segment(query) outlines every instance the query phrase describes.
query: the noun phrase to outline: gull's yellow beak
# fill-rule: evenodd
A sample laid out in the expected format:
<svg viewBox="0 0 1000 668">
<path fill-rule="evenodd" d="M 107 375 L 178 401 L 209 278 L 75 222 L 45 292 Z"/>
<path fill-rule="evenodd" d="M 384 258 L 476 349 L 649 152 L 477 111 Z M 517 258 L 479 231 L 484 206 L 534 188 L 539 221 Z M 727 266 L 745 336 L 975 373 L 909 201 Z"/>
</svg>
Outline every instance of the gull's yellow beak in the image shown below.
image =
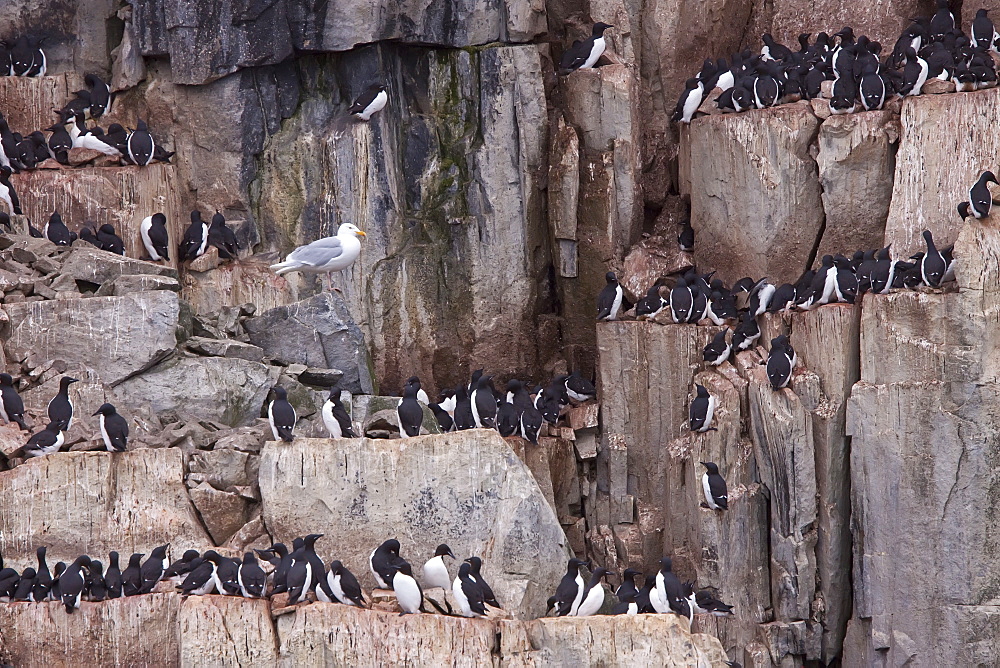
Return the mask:
<svg viewBox="0 0 1000 668">
<path fill-rule="evenodd" d="M 355 233 L 358 235 L 364 237 L 366 236 L 365 232 L 359 230 Z"/>
</svg>

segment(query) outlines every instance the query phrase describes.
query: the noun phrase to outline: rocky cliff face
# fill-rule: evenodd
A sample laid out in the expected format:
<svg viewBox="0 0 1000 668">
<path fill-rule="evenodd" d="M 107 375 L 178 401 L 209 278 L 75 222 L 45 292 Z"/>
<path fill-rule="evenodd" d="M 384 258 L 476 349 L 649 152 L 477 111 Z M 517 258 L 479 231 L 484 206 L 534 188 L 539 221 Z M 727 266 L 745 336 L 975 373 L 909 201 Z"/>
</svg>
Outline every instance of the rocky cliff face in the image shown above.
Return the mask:
<svg viewBox="0 0 1000 668">
<path fill-rule="evenodd" d="M 0 661 L 57 665 L 66 648 L 93 664 L 142 663 L 153 649 L 169 664 L 404 664 L 428 657 L 461 665 L 720 665 L 723 652 L 746 665 L 989 665 L 999 653 L 992 495 L 998 406 L 996 223 L 961 223 L 953 208 L 982 169 L 995 167 L 998 90 L 909 98 L 882 111 L 835 116 L 804 102 L 731 116 L 709 115 L 681 129 L 667 121 L 685 79 L 705 56 L 726 56 L 767 31 L 789 43 L 802 31 L 835 31 L 847 23 L 888 45 L 909 18 L 933 10 L 928 0 L 890 0 L 863 7 L 843 2 L 535 0 L 353 3 L 15 0 L 0 19 L 0 36 L 27 31 L 49 37 L 50 77 L 0 79 L 0 108 L 17 132 L 42 128 L 90 70 L 109 77 L 119 93 L 108 123 L 146 120 L 177 157 L 171 165 L 36 170 L 13 178 L 26 213 L 0 245 L 2 363 L 19 378 L 31 422 L 38 425 L 62 373 L 81 378 L 72 395 L 81 408 L 112 400 L 132 421 L 134 452 L 100 454 L 96 421 L 87 414 L 69 435 L 71 453 L 24 463 L 19 432 L 0 428 L 0 549 L 10 565 L 25 567 L 40 543 L 58 560 L 78 553 L 215 546 L 231 554 L 313 530 L 326 532 L 321 556 L 345 558 L 365 580 L 364 555 L 390 528 L 409 527 L 403 547 L 421 555 L 442 540 L 486 556 L 487 570 L 517 619 L 499 622 L 407 617 L 315 604 L 274 619 L 266 603 L 161 594 L 85 606 L 73 620 L 43 605 L 0 605 Z M 764 318 L 762 346 L 710 371 L 700 353 L 717 328 L 634 321 L 593 324 L 593 300 L 608 270 L 618 271 L 630 296 L 695 263 L 729 282 L 746 275 L 790 282 L 822 254 L 891 245 L 897 258 L 919 250 L 924 228 L 955 248 L 958 282 L 947 289 L 866 297 L 860 304 Z M 480 432 L 400 441 L 328 441 L 317 412 L 331 383 L 349 392 L 357 426 L 384 432 L 388 395 L 415 373 L 431 392 L 464 380 L 475 367 L 539 381 L 571 367 L 599 379 L 600 405 L 576 410 L 534 446 Z M 675 619 L 538 620 L 569 550 L 610 568 L 653 568 L 668 553 L 683 577 L 718 589 L 736 617 L 695 621 L 695 635 Z M 137 222 L 160 210 L 176 243 L 193 209 L 223 212 L 237 231 L 242 258 L 230 264 L 211 254 L 186 267 L 143 262 Z M 312 279 L 276 277 L 267 267 L 276 256 L 351 221 L 368 233 L 361 259 L 337 281 L 343 296 L 321 294 Z M 23 235 L 57 208 L 71 224 L 112 222 L 126 241 L 125 261 L 81 244 L 65 250 Z M 602 67 L 558 78 L 552 62 L 597 19 L 615 25 Z M 295 445 L 273 444 L 261 416 L 267 388 L 285 386 L 301 418 Z M 771 336 L 789 333 L 801 365 L 787 390 L 773 392 L 760 364 Z M 376 79 L 390 86 L 390 106 L 367 125 L 348 122 L 343 112 L 358 91 Z M 700 461 L 718 462 L 730 486 L 730 509 L 721 515 L 700 508 Z M 693 435 L 687 430 L 687 399 L 697 381 L 719 400 L 715 432 Z M 677 251 L 673 238 L 688 209 L 698 237 L 694 254 Z"/>
</svg>

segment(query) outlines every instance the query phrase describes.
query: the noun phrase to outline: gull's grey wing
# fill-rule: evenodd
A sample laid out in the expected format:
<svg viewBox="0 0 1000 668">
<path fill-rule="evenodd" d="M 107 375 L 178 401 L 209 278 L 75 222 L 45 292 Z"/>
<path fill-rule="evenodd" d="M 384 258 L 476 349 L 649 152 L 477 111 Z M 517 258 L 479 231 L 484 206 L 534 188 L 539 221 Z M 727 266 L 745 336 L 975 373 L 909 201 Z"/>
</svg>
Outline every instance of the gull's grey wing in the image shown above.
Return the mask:
<svg viewBox="0 0 1000 668">
<path fill-rule="evenodd" d="M 336 237 L 326 237 L 296 249 L 286 258 L 286 262 L 290 261 L 316 267 L 324 264 L 342 255 L 344 250 L 340 240 Z"/>
</svg>

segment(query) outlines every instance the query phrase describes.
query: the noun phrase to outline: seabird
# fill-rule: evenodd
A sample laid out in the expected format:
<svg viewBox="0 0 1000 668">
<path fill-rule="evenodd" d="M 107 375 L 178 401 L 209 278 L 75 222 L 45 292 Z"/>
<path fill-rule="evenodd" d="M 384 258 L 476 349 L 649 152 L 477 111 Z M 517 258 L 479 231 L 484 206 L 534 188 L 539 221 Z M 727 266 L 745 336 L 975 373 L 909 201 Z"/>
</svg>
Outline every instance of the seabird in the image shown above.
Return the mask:
<svg viewBox="0 0 1000 668">
<path fill-rule="evenodd" d="M 9 423 L 13 422 L 18 424 L 21 430 L 29 430 L 24 420 L 24 404 L 13 383 L 13 378 L 10 374 L 4 373 L 0 373 L 0 416 L 4 419 L 5 423 Z"/>
<path fill-rule="evenodd" d="M 477 381 L 476 387 L 472 392 L 470 403 L 476 427 L 491 429 L 495 428 L 495 421 L 497 406 L 496 398 L 493 394 L 490 385 L 492 376 L 481 376 Z"/>
<path fill-rule="evenodd" d="M 34 457 L 52 454 L 59 451 L 64 442 L 64 435 L 61 427 L 61 423 L 53 421 L 48 424 L 44 429 L 32 435 L 24 448 L 24 453 L 26 457 Z"/>
<path fill-rule="evenodd" d="M 371 553 L 369 561 L 371 570 L 375 578 L 376 584 L 382 589 L 389 589 L 393 576 L 395 572 L 392 567 L 395 562 L 400 559 L 399 551 L 401 547 L 399 541 L 395 539 L 390 539 L 385 541 Z"/>
<path fill-rule="evenodd" d="M 128 565 L 122 573 L 123 596 L 134 596 L 141 593 L 143 581 L 141 571 L 141 561 L 144 553 L 133 553 L 129 560 Z"/>
<path fill-rule="evenodd" d="M 706 345 L 703 351 L 703 358 L 706 363 L 711 366 L 718 366 L 728 360 L 731 352 L 731 345 L 725 340 L 729 329 L 722 329 L 714 336 L 712 341 Z"/>
<path fill-rule="evenodd" d="M 121 452 L 127 450 L 127 441 L 129 433 L 128 421 L 117 413 L 116 409 L 111 403 L 105 403 L 92 415 L 99 416 L 101 434 L 108 452 Z"/>
<path fill-rule="evenodd" d="M 409 382 L 404 386 L 403 396 L 398 403 L 396 408 L 399 433 L 402 438 L 414 437 L 419 435 L 423 419 L 423 411 L 416 397 L 420 388 L 419 381 L 415 383 Z"/>
<path fill-rule="evenodd" d="M 510 400 L 508 395 L 502 395 L 495 419 L 497 431 L 505 438 L 515 435 L 520 429 L 520 416 L 516 408 Z M 450 419 L 447 414 L 442 411 L 444 417 Z M 439 417 L 439 423 L 442 417 Z"/>
<path fill-rule="evenodd" d="M 564 384 L 567 396 L 572 402 L 583 403 L 596 398 L 597 394 L 595 386 L 581 375 L 579 371 L 575 371 L 565 379 Z"/>
<path fill-rule="evenodd" d="M 388 99 L 386 86 L 381 84 L 376 83 L 369 86 L 356 98 L 348 110 L 349 114 L 362 121 L 369 121 L 374 114 L 380 111 L 386 106 Z"/>
<path fill-rule="evenodd" d="M 127 144 L 127 152 L 130 159 L 138 166 L 146 166 L 152 161 L 156 146 L 153 138 L 149 131 L 145 121 L 141 119 L 139 119 L 135 130 L 128 135 Z"/>
<path fill-rule="evenodd" d="M 36 549 L 37 566 L 36 575 L 31 594 L 31 599 L 35 602 L 42 602 L 47 599 L 52 585 L 53 579 L 46 562 L 46 553 L 47 549 L 44 545 Z"/>
<path fill-rule="evenodd" d="M 170 564 L 163 574 L 162 579 L 167 580 L 173 580 L 175 584 L 179 584 L 183 576 L 190 572 L 193 568 L 196 560 L 200 559 L 201 556 L 198 550 L 190 549 L 185 551 L 180 559 Z"/>
<path fill-rule="evenodd" d="M 236 259 L 238 256 L 238 248 L 236 240 L 235 233 L 227 226 L 225 218 L 218 210 L 213 216 L 208 233 L 208 244 L 218 249 L 219 257 L 223 259 Z"/>
<path fill-rule="evenodd" d="M 661 606 L 665 605 L 670 611 L 690 618 L 692 612 L 686 600 L 682 583 L 672 571 L 672 560 L 668 557 L 664 557 L 661 561 L 661 568 L 656 576 L 656 593 Z M 668 611 L 661 608 L 661 612 Z"/>
<path fill-rule="evenodd" d="M 124 247 L 124 241 L 116 233 L 114 228 L 111 224 L 105 223 L 100 226 L 97 231 L 96 236 L 102 250 L 124 256 L 125 252 Z"/>
<path fill-rule="evenodd" d="M 115 551 L 109 552 L 109 564 L 104 577 L 108 598 L 117 598 L 122 596 L 123 592 L 123 588 L 122 573 L 119 566 L 119 554 Z"/>
<path fill-rule="evenodd" d="M 686 124 L 690 123 L 698 109 L 701 105 L 706 93 L 704 82 L 696 78 L 689 78 L 685 84 L 685 89 L 681 94 L 671 119 L 672 121 Z M 682 247 L 682 250 L 690 250 L 690 249 Z"/>
<path fill-rule="evenodd" d="M 486 613 L 482 590 L 478 584 L 471 576 L 471 564 L 462 562 L 457 576 L 452 585 L 452 593 L 463 617 L 484 617 Z"/>
<path fill-rule="evenodd" d="M 191 224 L 186 230 L 179 248 L 179 257 L 180 261 L 193 260 L 205 253 L 207 249 L 209 228 L 208 224 L 203 221 L 199 211 L 191 211 Z"/>
<path fill-rule="evenodd" d="M 326 273 L 332 289 L 332 272 L 344 270 L 351 266 L 359 256 L 362 247 L 358 238 L 366 234 L 351 223 L 345 223 L 339 226 L 336 236 L 323 238 L 304 246 L 300 246 L 290 253 L 283 262 L 270 266 L 279 276 L 294 271 L 309 274 L 319 274 Z"/>
<path fill-rule="evenodd" d="M 716 398 L 710 395 L 704 385 L 696 384 L 697 393 L 695 398 L 691 402 L 689 412 L 689 425 L 691 430 L 702 433 L 717 430 L 711 425 L 716 405 Z"/>
<path fill-rule="evenodd" d="M 215 576 L 217 565 L 220 555 L 213 550 L 207 550 L 203 556 L 200 564 L 195 567 L 192 563 L 192 568 L 183 581 L 178 587 L 182 593 L 189 595 L 204 595 L 210 593 L 216 589 L 216 580 Z"/>
<path fill-rule="evenodd" d="M 719 474 L 718 467 L 714 462 L 702 462 L 701 464 L 706 468 L 706 472 L 702 476 L 702 485 L 705 498 L 705 505 L 714 510 L 724 510 L 728 509 L 728 492 L 726 483 L 723 477 Z"/>
<path fill-rule="evenodd" d="M 787 387 L 794 367 L 794 352 L 791 348 L 787 336 L 782 335 L 771 340 L 769 353 L 766 363 L 766 370 L 772 389 L 777 390 Z"/>
<path fill-rule="evenodd" d="M 480 588 L 483 594 L 484 602 L 488 605 L 497 608 L 503 608 L 497 600 L 491 587 L 485 580 L 482 574 L 482 559 L 476 555 L 463 560 L 471 565 L 470 575 Z"/>
<path fill-rule="evenodd" d="M 322 416 L 324 424 L 329 433 L 331 438 L 356 438 L 351 418 L 340 398 L 341 394 L 339 390 L 331 388 L 329 396 L 322 408 Z"/>
<path fill-rule="evenodd" d="M 606 48 L 605 39 L 603 35 L 605 30 L 614 26 L 600 22 L 593 25 L 591 37 L 581 41 L 577 40 L 562 55 L 560 62 L 560 73 L 565 75 L 579 69 L 588 69 L 594 67 Z"/>
<path fill-rule="evenodd" d="M 920 274 L 925 284 L 930 287 L 939 287 L 948 266 L 942 255 L 935 246 L 933 239 L 932 234 L 929 230 L 925 230 L 922 235 L 926 244 L 927 250 L 920 262 Z"/>
<path fill-rule="evenodd" d="M 165 544 L 154 548 L 140 569 L 141 582 L 139 593 L 143 594 L 152 592 L 152 591 L 170 565 L 167 555 L 169 544 Z"/>
<path fill-rule="evenodd" d="M 237 579 L 242 595 L 246 598 L 259 598 L 263 596 L 266 583 L 266 575 L 260 566 L 253 552 L 246 552 L 238 571 Z"/>
<path fill-rule="evenodd" d="M 294 551 L 291 556 L 291 564 L 287 576 L 288 600 L 289 604 L 295 604 L 305 597 L 318 575 L 313 573 L 312 565 L 306 555 L 304 545 Z"/>
<path fill-rule="evenodd" d="M 623 291 L 614 272 L 606 272 L 606 285 L 598 295 L 597 304 L 597 320 L 607 320 L 609 321 L 617 319 L 619 312 L 623 310 L 627 310 L 628 306 L 624 306 L 626 302 Z"/>
<path fill-rule="evenodd" d="M 969 192 L 969 201 L 967 204 L 967 209 L 969 214 L 978 219 L 985 218 L 989 216 L 993 198 L 988 185 L 989 183 L 1000 184 L 996 177 L 992 171 L 984 171 L 971 188 Z"/>
<path fill-rule="evenodd" d="M 71 244 L 72 238 L 69 230 L 63 222 L 59 213 L 55 211 L 50 217 L 43 230 L 44 238 L 56 245 L 67 246 Z"/>
<path fill-rule="evenodd" d="M 364 608 L 366 603 L 360 586 L 356 578 L 339 560 L 331 561 L 328 577 L 328 583 L 330 591 L 339 602 L 346 605 L 352 605 Z"/>
<path fill-rule="evenodd" d="M 695 236 L 694 230 L 690 222 L 690 218 L 685 218 L 681 224 L 681 231 L 677 237 L 679 248 L 683 251 L 691 252 L 694 250 Z"/>
<path fill-rule="evenodd" d="M 469 397 L 467 388 L 464 384 L 460 384 L 456 389 L 455 399 L 454 420 L 454 424 L 455 430 L 465 430 L 475 428 L 475 418 L 472 409 L 471 401 Z"/>
<path fill-rule="evenodd" d="M 447 544 L 441 544 L 436 549 L 433 557 L 426 562 L 423 567 L 423 575 L 425 584 L 429 587 L 439 587 L 446 590 L 450 587 L 452 582 L 446 566 L 443 560 L 444 556 L 448 556 L 454 559 L 456 558 L 451 549 Z"/>
<path fill-rule="evenodd" d="M 140 235 L 144 246 L 152 261 L 169 260 L 169 236 L 166 227 L 166 216 L 162 213 L 156 213 L 143 219 L 140 225 Z"/>
<path fill-rule="evenodd" d="M 413 576 L 411 565 L 404 561 L 400 560 L 392 564 L 391 568 L 394 572 L 392 579 L 392 588 L 396 596 L 397 603 L 401 609 L 400 616 L 422 612 L 427 612 L 424 608 L 423 593 L 419 584 Z"/>
<path fill-rule="evenodd" d="M 91 566 L 91 559 L 84 554 L 75 559 L 71 565 L 59 576 L 59 593 L 61 601 L 65 608 L 67 613 L 71 613 L 79 607 L 85 589 L 86 579 L 83 569 Z"/>
<path fill-rule="evenodd" d="M 293 439 L 293 432 L 297 419 L 295 409 L 287 399 L 287 391 L 278 385 L 272 388 L 275 397 L 268 406 L 268 418 L 275 441 L 280 440 L 290 443 Z"/>
<path fill-rule="evenodd" d="M 605 590 L 600 581 L 611 572 L 603 567 L 598 567 L 593 572 L 590 580 L 583 592 L 583 595 L 575 616 L 591 616 L 597 613 L 603 605 L 605 600 Z"/>
<path fill-rule="evenodd" d="M 98 118 L 110 111 L 111 103 L 111 95 L 109 86 L 98 76 L 92 73 L 85 75 L 84 80 L 89 89 L 90 103 L 89 111 L 92 118 Z"/>
<path fill-rule="evenodd" d="M 573 557 L 568 563 L 566 572 L 556 590 L 554 606 L 557 616 L 575 616 L 582 601 L 585 584 L 580 572 L 580 567 L 586 565 L 587 562 Z"/>
</svg>

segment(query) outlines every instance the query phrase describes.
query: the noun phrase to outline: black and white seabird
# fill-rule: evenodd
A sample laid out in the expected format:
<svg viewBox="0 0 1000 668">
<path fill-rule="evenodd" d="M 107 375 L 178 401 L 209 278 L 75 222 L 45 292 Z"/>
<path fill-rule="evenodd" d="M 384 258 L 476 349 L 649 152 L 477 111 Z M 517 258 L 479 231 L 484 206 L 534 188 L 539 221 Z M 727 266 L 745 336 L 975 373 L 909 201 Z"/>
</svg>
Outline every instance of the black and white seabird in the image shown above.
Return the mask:
<svg viewBox="0 0 1000 668">
<path fill-rule="evenodd" d="M 718 467 L 714 462 L 702 462 L 701 464 L 706 468 L 706 472 L 702 476 L 702 486 L 704 494 L 706 506 L 714 510 L 724 510 L 728 509 L 728 492 L 727 485 L 723 477 L 719 474 Z"/>
<path fill-rule="evenodd" d="M 108 452 L 121 452 L 127 450 L 127 441 L 129 433 L 128 421 L 117 413 L 116 409 L 111 403 L 105 403 L 92 415 L 99 416 L 100 431 Z"/>
<path fill-rule="evenodd" d="M 141 593 L 143 581 L 141 570 L 141 561 L 144 553 L 133 553 L 130 558 L 127 567 L 122 573 L 123 596 L 134 596 Z"/>
<path fill-rule="evenodd" d="M 681 231 L 678 236 L 678 245 L 681 250 L 690 252 L 694 250 L 695 238 L 694 230 L 690 222 L 690 218 L 685 218 L 681 224 Z"/>
<path fill-rule="evenodd" d="M 441 433 L 448 433 L 455 430 L 455 424 L 451 413 L 447 411 L 442 403 L 432 403 L 428 405 L 437 420 Z"/>
<path fill-rule="evenodd" d="M 60 422 L 52 421 L 44 429 L 32 435 L 24 447 L 24 453 L 26 457 L 34 457 L 48 455 L 59 451 L 65 440 L 62 428 Z"/>
<path fill-rule="evenodd" d="M 710 395 L 708 391 L 703 385 L 696 384 L 697 393 L 695 398 L 691 402 L 689 412 L 689 425 L 691 430 L 702 433 L 712 430 L 717 430 L 711 425 L 716 405 L 716 398 Z"/>
<path fill-rule="evenodd" d="M 977 219 L 988 218 L 993 202 L 993 197 L 989 189 L 989 183 L 1000 184 L 996 177 L 992 171 L 984 171 L 971 188 L 969 192 L 969 201 L 967 205 L 968 213 Z"/>
<path fill-rule="evenodd" d="M 169 544 L 155 547 L 140 568 L 141 582 L 139 594 L 150 593 L 162 577 L 170 565 L 167 555 Z"/>
<path fill-rule="evenodd" d="M 166 216 L 162 213 L 156 213 L 143 219 L 140 225 L 140 235 L 145 249 L 152 261 L 169 261 L 169 236 L 166 227 Z"/>
<path fill-rule="evenodd" d="M 672 571 L 672 560 L 668 557 L 664 557 L 661 561 L 661 567 L 656 577 L 656 590 L 660 603 L 665 605 L 673 612 L 690 618 L 692 612 L 684 594 L 684 587 L 677 576 Z"/>
<path fill-rule="evenodd" d="M 497 401 L 490 387 L 492 376 L 480 376 L 470 398 L 473 415 L 476 427 L 490 429 L 495 428 L 495 420 L 497 408 Z"/>
<path fill-rule="evenodd" d="M 674 323 L 684 323 L 688 322 L 694 307 L 694 295 L 686 280 L 680 276 L 670 294 L 670 302 L 671 318 Z"/>
<path fill-rule="evenodd" d="M 117 598 L 122 596 L 123 592 L 123 588 L 122 573 L 119 566 L 119 555 L 115 550 L 109 553 L 109 565 L 104 576 L 105 583 L 108 598 Z"/>
<path fill-rule="evenodd" d="M 91 73 L 84 76 L 85 84 L 88 86 L 90 101 L 89 111 L 92 118 L 98 118 L 110 111 L 111 105 L 111 94 L 109 86 L 98 76 Z"/>
<path fill-rule="evenodd" d="M 441 544 L 436 549 L 433 557 L 426 562 L 423 567 L 423 577 L 425 585 L 429 587 L 439 587 L 447 591 L 452 583 L 447 567 L 443 560 L 445 556 L 456 558 L 451 549 L 447 544 Z"/>
<path fill-rule="evenodd" d="M 645 296 L 638 300 L 635 307 L 635 314 L 638 320 L 652 319 L 669 306 L 669 301 L 660 294 L 660 285 L 655 284 L 650 287 Z"/>
<path fill-rule="evenodd" d="M 573 557 L 568 563 L 567 571 L 557 588 L 554 598 L 554 605 L 557 616 L 575 616 L 583 599 L 585 583 L 580 573 L 580 567 L 586 565 L 587 562 Z"/>
<path fill-rule="evenodd" d="M 278 385 L 272 388 L 275 397 L 268 406 L 268 418 L 275 441 L 280 440 L 290 443 L 294 438 L 292 433 L 296 423 L 297 417 L 294 408 L 287 399 L 287 391 Z"/>
<path fill-rule="evenodd" d="M 356 98 L 348 110 L 349 114 L 362 121 L 369 121 L 374 114 L 384 109 L 388 101 L 387 89 L 385 85 L 377 83 L 369 86 Z"/>
<path fill-rule="evenodd" d="M 46 553 L 47 549 L 44 545 L 36 549 L 37 566 L 35 578 L 31 594 L 31 599 L 35 602 L 43 602 L 48 598 L 52 585 L 53 579 L 46 562 Z"/>
<path fill-rule="evenodd" d="M 213 550 L 208 550 L 203 555 L 201 563 L 196 566 L 192 564 L 192 568 L 178 587 L 182 593 L 190 595 L 204 595 L 210 593 L 216 589 L 215 579 L 216 563 L 221 556 Z"/>
<path fill-rule="evenodd" d="M 182 261 L 189 260 L 193 260 L 202 255 L 206 252 L 208 243 L 209 225 L 202 220 L 200 211 L 191 211 L 191 224 L 186 230 L 179 248 L 179 259 Z"/>
<path fill-rule="evenodd" d="M 288 600 L 289 604 L 294 604 L 305 598 L 319 574 L 314 574 L 312 564 L 306 555 L 305 547 L 301 546 L 291 554 L 291 565 L 287 574 Z"/>
<path fill-rule="evenodd" d="M 934 243 L 932 234 L 929 230 L 925 230 L 922 235 L 926 244 L 927 250 L 920 262 L 920 274 L 925 284 L 930 287 L 938 287 L 942 281 L 948 265 L 941 253 L 939 252 Z"/>
<path fill-rule="evenodd" d="M 408 382 L 404 388 L 403 395 L 396 408 L 399 433 L 402 438 L 414 437 L 419 435 L 423 419 L 423 411 L 417 399 L 417 395 L 420 388 L 419 381 L 415 382 Z"/>
<path fill-rule="evenodd" d="M 148 166 L 153 159 L 156 146 L 153 138 L 148 129 L 146 121 L 139 119 L 135 130 L 128 135 L 127 144 L 127 152 L 130 159 L 138 166 Z"/>
<path fill-rule="evenodd" d="M 704 347 L 703 354 L 703 358 L 706 363 L 711 366 L 719 366 L 730 358 L 731 346 L 726 339 L 728 329 L 723 329 L 716 333 L 711 342 Z"/>
<path fill-rule="evenodd" d="M 65 608 L 67 613 L 71 613 L 80 606 L 86 586 L 86 575 L 83 569 L 91 567 L 91 559 L 86 555 L 81 555 L 74 560 L 72 564 L 59 576 L 59 593 L 61 601 Z"/>
<path fill-rule="evenodd" d="M 766 363 L 766 370 L 772 389 L 777 390 L 787 387 L 795 365 L 795 355 L 786 335 L 781 335 L 771 340 L 769 353 Z"/>
<path fill-rule="evenodd" d="M 487 583 L 482 574 L 482 567 L 483 563 L 481 558 L 477 556 L 473 556 L 463 560 L 471 565 L 471 576 L 480 588 L 483 594 L 484 602 L 488 605 L 497 608 L 502 608 L 495 595 L 490 585 Z"/>
<path fill-rule="evenodd" d="M 515 406 L 508 398 L 509 395 L 502 395 L 496 416 L 496 427 L 501 436 L 505 438 L 516 435 L 520 430 L 520 416 Z M 444 415 L 438 418 L 440 422 L 443 418 L 450 419 L 445 412 Z"/>
<path fill-rule="evenodd" d="M 245 552 L 243 560 L 239 568 L 237 579 L 242 595 L 246 598 L 259 598 L 263 596 L 266 583 L 266 575 L 260 566 L 253 552 Z"/>
<path fill-rule="evenodd" d="M 455 430 L 466 430 L 475 428 L 475 418 L 472 410 L 470 397 L 467 388 L 464 384 L 460 384 L 455 391 L 454 426 Z"/>
<path fill-rule="evenodd" d="M 691 78 L 686 81 L 684 90 L 681 94 L 671 119 L 672 121 L 686 124 L 690 123 L 694 115 L 703 102 L 706 92 L 704 82 L 696 78 Z"/>
<path fill-rule="evenodd" d="M 594 67 L 606 48 L 606 43 L 603 35 L 605 30 L 614 26 L 601 22 L 596 22 L 593 27 L 591 36 L 587 39 L 574 41 L 571 47 L 564 52 L 560 60 L 560 73 L 564 75 L 579 69 L 588 69 Z"/>
<path fill-rule="evenodd" d="M 238 256 L 238 248 L 235 233 L 229 228 L 223 215 L 217 211 L 213 216 L 212 221 L 208 229 L 208 244 L 214 247 L 218 250 L 219 257 L 223 259 L 236 259 Z"/>
<path fill-rule="evenodd" d="M 735 329 L 732 339 L 732 346 L 735 351 L 741 351 L 750 349 L 760 337 L 761 332 L 754 316 L 750 312 L 745 312 L 741 321 Z"/>
<path fill-rule="evenodd" d="M 533 405 L 528 405 L 523 410 L 520 417 L 520 431 L 522 438 L 534 444 L 538 445 L 538 439 L 542 425 L 545 420 L 542 412 Z M 558 411 L 555 416 L 558 417 Z"/>
<path fill-rule="evenodd" d="M 482 617 L 486 615 L 486 611 L 482 589 L 479 585 L 471 576 L 471 564 L 462 562 L 457 576 L 452 583 L 452 594 L 457 603 L 459 610 L 464 617 Z"/>
<path fill-rule="evenodd" d="M 411 564 L 399 559 L 391 567 L 394 572 L 392 579 L 392 588 L 396 596 L 397 603 L 401 610 L 400 615 L 413 614 L 420 612 L 425 612 L 422 588 L 413 576 Z"/>
<path fill-rule="evenodd" d="M 12 173 L 10 166 L 2 166 L 0 169 L 0 200 L 4 201 L 9 209 L 11 214 L 21 215 L 23 212 L 21 208 L 19 199 L 15 190 L 9 179 Z"/>
<path fill-rule="evenodd" d="M 395 571 L 392 566 L 400 557 L 399 553 L 400 547 L 399 541 L 395 539 L 388 539 L 373 551 L 369 560 L 371 569 L 377 585 L 382 589 L 389 589 Z"/>
<path fill-rule="evenodd" d="M 582 376 L 578 370 L 571 373 L 564 382 L 567 396 L 573 402 L 581 403 L 589 401 L 596 398 L 597 394 L 595 386 L 588 380 Z"/>
<path fill-rule="evenodd" d="M 365 607 L 366 602 L 361 588 L 356 578 L 339 560 L 331 561 L 328 577 L 328 584 L 330 591 L 339 602 L 346 605 L 352 605 L 358 607 Z"/>
<path fill-rule="evenodd" d="M 732 616 L 733 606 L 725 604 L 720 600 L 709 590 L 703 589 L 689 597 L 689 603 L 693 601 L 696 611 L 705 614 L 711 614 L 717 617 L 725 617 Z"/>
<path fill-rule="evenodd" d="M 329 396 L 321 409 L 324 424 L 329 433 L 331 438 L 356 438 L 351 418 L 340 398 L 341 394 L 339 390 L 331 388 Z"/>
<path fill-rule="evenodd" d="M 200 559 L 201 556 L 198 550 L 190 549 L 184 552 L 181 558 L 171 563 L 163 574 L 162 579 L 167 580 L 172 580 L 175 584 L 179 584 L 183 576 L 190 572 L 196 559 Z"/>
<path fill-rule="evenodd" d="M 598 567 L 593 572 L 589 582 L 584 589 L 583 596 L 576 612 L 576 616 L 591 616 L 597 613 L 603 605 L 605 601 L 605 590 L 601 583 L 602 579 L 606 577 L 610 571 L 602 567 Z"/>
<path fill-rule="evenodd" d="M 97 602 L 108 599 L 108 594 L 103 572 L 103 565 L 101 561 L 95 559 L 91 561 L 86 579 L 86 600 Z"/>
<path fill-rule="evenodd" d="M 597 320 L 616 320 L 620 312 L 628 308 L 623 306 L 626 303 L 624 297 L 624 292 L 614 272 L 606 272 L 606 285 L 599 294 L 597 301 Z"/>
<path fill-rule="evenodd" d="M 100 226 L 96 233 L 96 237 L 101 249 L 110 252 L 120 255 L 125 255 L 123 239 L 117 235 L 114 228 L 111 224 L 105 223 Z"/>
<path fill-rule="evenodd" d="M 0 373 L 0 406 L 0 417 L 2 417 L 5 423 L 17 423 L 21 430 L 28 430 L 24 417 L 25 411 L 23 401 L 16 389 L 13 383 L 13 378 L 10 374 L 4 373 Z"/>
<path fill-rule="evenodd" d="M 63 222 L 59 213 L 55 211 L 50 217 L 43 230 L 43 237 L 55 245 L 67 246 L 72 243 L 72 238 L 69 229 Z"/>
</svg>

